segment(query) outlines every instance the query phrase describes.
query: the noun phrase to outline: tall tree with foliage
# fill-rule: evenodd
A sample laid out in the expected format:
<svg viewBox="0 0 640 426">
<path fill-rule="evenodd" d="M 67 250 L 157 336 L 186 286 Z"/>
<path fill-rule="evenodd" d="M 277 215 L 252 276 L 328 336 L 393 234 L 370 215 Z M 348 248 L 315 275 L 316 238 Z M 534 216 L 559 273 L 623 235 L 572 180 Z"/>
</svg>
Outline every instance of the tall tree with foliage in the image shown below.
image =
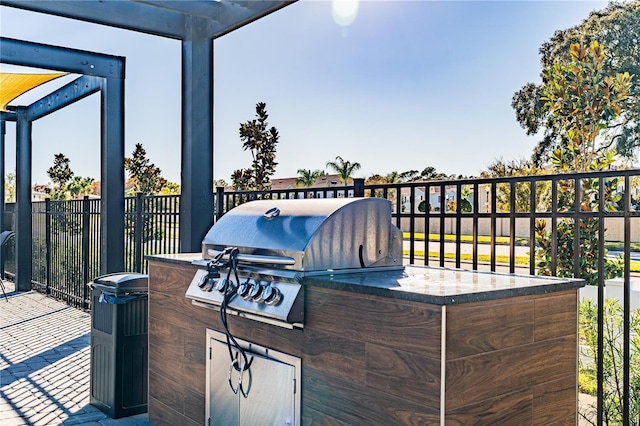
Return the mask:
<svg viewBox="0 0 640 426">
<path fill-rule="evenodd" d="M 608 75 L 604 70 L 606 56 L 604 46 L 595 41 L 587 48 L 576 43 L 570 46 L 571 62 L 566 63 L 556 63 L 544 73 L 548 83 L 541 97 L 557 128 L 561 130 L 566 144 L 554 151 L 552 157 L 561 170 L 584 172 L 590 170 L 601 169 L 599 162 L 612 158 L 614 153 L 608 144 L 597 144 L 597 136 L 619 117 L 628 98 L 632 80 L 632 76 L 627 72 Z"/>
<path fill-rule="evenodd" d="M 481 173 L 481 177 L 486 178 L 535 176 L 543 173 L 543 171 L 534 165 L 532 161 L 521 159 L 509 161 L 498 159 L 488 166 L 487 170 Z M 524 181 L 518 181 L 515 185 L 515 195 L 514 200 L 516 212 L 530 212 L 531 183 Z M 551 185 L 545 181 L 537 181 L 535 198 L 536 202 L 536 211 L 548 211 L 551 205 Z M 498 211 L 505 212 L 509 212 L 511 208 L 511 185 L 508 183 L 498 183 L 495 189 L 496 207 Z M 490 191 L 489 186 L 485 190 Z"/>
<path fill-rule="evenodd" d="M 445 174 L 437 172 L 435 168 L 431 166 L 427 166 L 426 168 L 421 171 L 415 170 L 411 170 L 400 173 L 400 178 L 402 182 L 412 182 L 430 180 L 441 180 L 446 179 L 449 177 Z"/>
<path fill-rule="evenodd" d="M 147 195 L 159 193 L 165 185 L 166 181 L 161 175 L 161 169 L 151 163 L 141 143 L 137 143 L 131 157 L 125 158 L 125 169 L 128 173 L 133 184 L 132 192 L 140 192 Z"/>
<path fill-rule="evenodd" d="M 610 146 L 596 143 L 599 133 L 608 128 L 610 123 L 616 120 L 621 111 L 620 104 L 626 99 L 633 78 L 627 72 L 608 76 L 604 71 L 605 50 L 599 43 L 594 42 L 587 48 L 575 43 L 570 48 L 572 61 L 555 64 L 547 73 L 548 84 L 543 93 L 544 107 L 550 112 L 567 145 L 554 149 L 552 159 L 554 168 L 561 172 L 579 172 L 605 170 L 613 164 L 615 158 Z M 551 275 L 550 265 L 554 256 L 557 264 L 556 276 L 573 276 L 574 248 L 573 241 L 576 230 L 580 232 L 581 242 L 578 260 L 580 264 L 580 277 L 585 279 L 588 284 L 597 285 L 599 273 L 603 272 L 605 279 L 617 276 L 620 272 L 620 260 L 605 259 L 605 271 L 599 271 L 597 267 L 598 249 L 598 231 L 600 224 L 597 218 L 587 218 L 574 222 L 565 218 L 557 223 L 557 253 L 553 253 L 552 240 L 544 220 L 538 220 L 536 224 L 537 259 L 538 273 L 542 275 Z M 599 184 L 604 181 L 605 209 L 616 210 L 620 197 L 617 178 L 602 180 L 585 178 L 580 180 L 582 199 L 576 199 L 573 180 L 561 181 L 558 186 L 558 211 L 564 212 L 597 210 L 599 201 Z"/>
<path fill-rule="evenodd" d="M 93 189 L 94 178 L 88 177 L 84 178 L 79 176 L 74 176 L 67 185 L 68 190 L 72 197 L 75 198 L 90 194 Z"/>
<path fill-rule="evenodd" d="M 338 175 L 340 180 L 344 183 L 345 187 L 351 177 L 352 173 L 360 169 L 361 168 L 361 164 L 357 162 L 351 162 L 342 158 L 341 156 L 337 156 L 334 161 L 327 161 L 326 166 L 333 170 Z"/>
<path fill-rule="evenodd" d="M 550 116 L 564 143 L 554 149 L 551 157 L 555 169 L 562 172 L 595 171 L 608 169 L 615 162 L 615 152 L 610 142 L 598 143 L 600 133 L 612 128 L 612 123 L 617 123 L 623 112 L 623 105 L 628 96 L 634 78 L 628 72 L 609 74 L 605 70 L 606 54 L 603 46 L 594 40 L 587 48 L 577 43 L 570 45 L 570 60 L 553 64 L 545 73 L 547 84 L 542 93 L 543 107 Z M 588 285 L 596 285 L 601 281 L 621 275 L 623 263 L 621 256 L 615 259 L 608 258 L 599 238 L 600 228 L 605 225 L 597 218 L 588 217 L 572 219 L 566 218 L 558 220 L 555 231 L 557 236 L 555 249 L 551 234 L 544 220 L 536 220 L 536 264 L 539 275 L 552 275 L 551 266 L 555 260 L 556 268 L 555 275 L 562 277 L 574 277 L 574 262 L 577 262 L 578 277 L 583 278 Z M 593 211 L 599 209 L 602 200 L 606 210 L 615 211 L 622 199 L 617 178 L 599 179 L 586 177 L 577 181 L 570 179 L 558 181 L 558 212 Z M 619 370 L 605 350 L 603 361 L 603 388 L 599 390 L 603 396 L 604 420 L 609 424 L 619 424 L 622 403 L 617 380 Z M 582 321 L 581 330 L 586 340 L 594 339 L 593 327 L 585 327 Z M 604 269 L 597 267 L 600 254 L 604 257 Z M 579 236 L 579 247 L 574 246 L 574 236 Z M 580 186 L 580 198 L 576 197 L 576 184 Z M 608 327 L 607 317 L 598 319 L 603 323 Z M 615 342 L 616 338 L 604 337 L 605 341 Z M 589 420 L 589 415 L 581 412 L 585 419 Z M 589 373 L 581 367 L 580 374 Z M 591 378 L 596 377 L 592 370 Z M 604 200 L 600 198 L 604 192 Z"/>
<path fill-rule="evenodd" d="M 5 202 L 16 202 L 16 173 L 8 173 L 5 177 Z"/>
<path fill-rule="evenodd" d="M 324 171 L 316 169 L 317 170 L 305 169 L 297 169 L 298 176 L 295 181 L 296 186 L 308 187 L 312 187 L 315 183 L 318 178 L 327 175 Z"/>
<path fill-rule="evenodd" d="M 279 135 L 278 130 L 274 127 L 268 128 L 268 116 L 265 103 L 261 102 L 256 105 L 256 114 L 257 118 L 241 124 L 239 130 L 240 138 L 243 143 L 243 150 L 250 150 L 253 160 L 250 168 L 235 170 L 231 177 L 233 184 L 237 190 L 268 190 L 271 186 L 270 178 L 275 174 L 275 169 L 278 163 L 275 162 L 276 154 L 276 148 L 279 141 Z"/>
<path fill-rule="evenodd" d="M 551 39 L 543 44 L 540 50 L 543 72 L 541 84 L 529 83 L 513 95 L 512 106 L 515 110 L 517 120 L 530 136 L 543 131 L 543 138 L 536 147 L 532 156 L 535 165 L 541 166 L 547 163 L 556 148 L 566 147 L 569 142 L 564 130 L 554 118 L 553 112 L 545 106 L 544 93 L 549 87 L 549 71 L 558 63 L 565 63 L 571 60 L 570 45 L 577 44 L 588 47 L 595 40 L 608 48 L 609 54 L 604 58 L 601 69 L 602 74 L 612 76 L 619 73 L 640 76 L 640 1 L 620 3 L 611 3 L 602 11 L 593 12 L 581 23 L 565 30 L 557 31 Z M 640 84 L 633 84 L 625 101 L 621 104 L 617 121 L 610 120 L 599 135 L 603 140 L 603 144 L 614 147 L 616 153 L 627 159 L 634 159 L 636 148 L 640 147 Z"/>
<path fill-rule="evenodd" d="M 53 184 L 51 195 L 50 193 L 51 199 L 58 200 L 68 199 L 67 185 L 74 175 L 74 174 L 69 165 L 70 161 L 68 157 L 61 153 L 59 153 L 54 155 L 54 164 L 46 171 Z"/>
</svg>

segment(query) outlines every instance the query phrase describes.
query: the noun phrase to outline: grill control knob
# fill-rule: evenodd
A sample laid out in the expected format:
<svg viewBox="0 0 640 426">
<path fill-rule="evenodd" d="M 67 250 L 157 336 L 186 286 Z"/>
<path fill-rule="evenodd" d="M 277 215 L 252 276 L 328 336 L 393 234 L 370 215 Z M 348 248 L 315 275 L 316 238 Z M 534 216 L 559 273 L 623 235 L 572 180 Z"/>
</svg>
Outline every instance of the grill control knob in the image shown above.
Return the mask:
<svg viewBox="0 0 640 426">
<path fill-rule="evenodd" d="M 270 285 L 266 285 L 263 289 L 260 302 L 264 302 L 270 305 L 276 305 L 281 300 L 282 296 L 280 290 Z"/>
<path fill-rule="evenodd" d="M 197 284 L 200 289 L 204 289 L 208 282 L 208 276 L 206 275 L 202 275 L 198 281 L 198 284 Z"/>
<path fill-rule="evenodd" d="M 225 278 L 219 280 L 214 284 L 213 289 L 218 291 L 219 292 L 224 292 L 226 284 L 228 280 Z"/>
<path fill-rule="evenodd" d="M 261 290 L 259 294 L 252 299 L 258 303 L 262 303 L 265 302 L 266 298 L 271 295 L 272 289 L 272 287 L 268 284 L 260 284 Z"/>
<path fill-rule="evenodd" d="M 257 283 L 254 283 L 251 287 L 251 288 L 248 295 L 248 299 L 251 299 L 257 302 L 263 291 L 263 286 Z"/>
<path fill-rule="evenodd" d="M 274 306 L 278 304 L 282 299 L 282 295 L 281 291 L 277 288 L 269 286 L 265 290 L 267 291 L 264 292 L 269 294 L 265 294 L 264 299 L 265 303 L 269 305 Z"/>
<path fill-rule="evenodd" d="M 250 300 L 250 298 L 249 293 L 253 285 L 249 279 L 246 280 L 246 281 L 240 284 L 238 288 L 237 293 L 240 297 L 246 300 Z"/>
<path fill-rule="evenodd" d="M 203 291 L 211 292 L 217 282 L 218 281 L 213 278 L 207 278 L 207 282 L 205 286 L 203 287 Z"/>
</svg>

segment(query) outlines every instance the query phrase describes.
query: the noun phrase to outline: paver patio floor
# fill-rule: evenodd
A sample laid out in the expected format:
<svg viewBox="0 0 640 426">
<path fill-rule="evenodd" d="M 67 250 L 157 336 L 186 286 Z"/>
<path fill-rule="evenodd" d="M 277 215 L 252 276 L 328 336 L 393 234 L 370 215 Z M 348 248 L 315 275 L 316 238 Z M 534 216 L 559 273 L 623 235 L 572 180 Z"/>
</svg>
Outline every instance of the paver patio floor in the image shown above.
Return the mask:
<svg viewBox="0 0 640 426">
<path fill-rule="evenodd" d="M 14 292 L 13 283 L 5 281 L 8 302 L 0 292 L 0 422 L 3 426 L 26 425 L 126 425 L 137 426 L 150 425 L 145 414 L 117 420 L 113 420 L 89 403 L 91 317 L 89 313 L 70 307 L 51 298 L 36 292 Z"/>
</svg>

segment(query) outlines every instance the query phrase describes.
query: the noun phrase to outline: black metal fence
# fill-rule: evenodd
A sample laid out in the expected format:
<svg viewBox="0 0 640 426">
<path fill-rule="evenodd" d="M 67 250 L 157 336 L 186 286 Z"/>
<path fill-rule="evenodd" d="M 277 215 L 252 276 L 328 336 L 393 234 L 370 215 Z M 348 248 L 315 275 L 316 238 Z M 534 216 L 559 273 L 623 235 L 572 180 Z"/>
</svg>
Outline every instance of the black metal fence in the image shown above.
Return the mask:
<svg viewBox="0 0 640 426">
<path fill-rule="evenodd" d="M 45 293 L 76 307 L 87 309 L 90 302 L 86 284 L 100 274 L 100 200 L 87 198 L 78 200 L 32 202 L 32 272 L 31 279 L 33 289 Z M 125 251 L 125 271 L 146 272 L 147 266 L 144 255 L 176 253 L 180 252 L 179 235 L 179 196 L 138 196 L 125 198 L 125 233 L 124 237 Z M 15 250 L 13 239 L 5 250 L 5 272 L 15 274 Z M 14 205 L 8 204 L 6 210 L 7 214 L 6 221 L 8 228 L 13 229 Z"/>
<path fill-rule="evenodd" d="M 243 202 L 256 199 L 364 197 L 382 197 L 391 201 L 393 222 L 404 232 L 404 250 L 406 263 L 516 273 L 540 274 L 584 278 L 596 291 L 597 332 L 594 359 L 596 405 L 593 414 L 583 413 L 587 421 L 596 424 L 637 424 L 640 413 L 640 365 L 632 365 L 632 357 L 639 357 L 638 315 L 631 307 L 632 272 L 640 270 L 640 261 L 635 260 L 636 253 L 640 252 L 640 169 L 579 174 L 528 176 L 523 177 L 422 182 L 365 186 L 363 180 L 356 180 L 354 186 L 255 192 L 225 192 L 219 189 L 215 195 L 216 218 Z M 86 307 L 88 303 L 85 284 L 99 273 L 99 200 L 80 200 L 33 203 L 33 265 L 32 278 L 35 288 L 76 306 Z M 125 228 L 126 270 L 146 271 L 145 254 L 179 253 L 179 196 L 139 196 L 126 199 Z M 619 276 L 623 281 L 618 336 L 613 342 L 606 336 L 605 293 L 607 279 Z M 611 355 L 616 363 L 613 380 L 609 374 Z M 11 272 L 11 254 L 9 249 L 6 266 Z M 608 354 L 613 345 L 618 354 Z"/>
</svg>

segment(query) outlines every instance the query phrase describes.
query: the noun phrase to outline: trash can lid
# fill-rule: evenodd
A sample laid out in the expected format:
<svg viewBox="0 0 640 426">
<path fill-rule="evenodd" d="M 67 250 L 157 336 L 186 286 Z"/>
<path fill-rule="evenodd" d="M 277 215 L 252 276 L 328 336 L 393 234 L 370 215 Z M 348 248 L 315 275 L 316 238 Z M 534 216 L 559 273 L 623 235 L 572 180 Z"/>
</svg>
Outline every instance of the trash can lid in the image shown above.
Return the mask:
<svg viewBox="0 0 640 426">
<path fill-rule="evenodd" d="M 139 273 L 127 272 L 119 272 L 96 277 L 93 281 L 94 286 L 102 290 L 117 294 L 135 292 L 148 292 L 148 275 Z"/>
</svg>

